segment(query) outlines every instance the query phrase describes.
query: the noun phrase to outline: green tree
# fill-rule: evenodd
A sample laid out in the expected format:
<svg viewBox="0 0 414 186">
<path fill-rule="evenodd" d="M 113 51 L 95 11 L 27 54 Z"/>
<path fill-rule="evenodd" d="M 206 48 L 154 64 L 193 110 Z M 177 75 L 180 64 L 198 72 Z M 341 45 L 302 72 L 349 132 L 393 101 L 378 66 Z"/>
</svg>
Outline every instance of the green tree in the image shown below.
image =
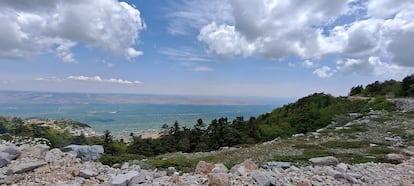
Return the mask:
<svg viewBox="0 0 414 186">
<path fill-rule="evenodd" d="M 364 89 L 362 85 L 359 85 L 355 87 L 352 87 L 350 92 L 349 95 L 349 96 L 353 96 L 361 94 Z"/>
</svg>

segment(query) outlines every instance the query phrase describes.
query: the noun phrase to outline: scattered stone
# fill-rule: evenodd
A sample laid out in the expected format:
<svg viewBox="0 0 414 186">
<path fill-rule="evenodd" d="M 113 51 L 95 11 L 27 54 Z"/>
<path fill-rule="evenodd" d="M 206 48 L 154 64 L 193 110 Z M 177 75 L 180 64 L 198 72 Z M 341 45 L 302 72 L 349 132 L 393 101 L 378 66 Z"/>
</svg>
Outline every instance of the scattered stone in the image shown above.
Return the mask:
<svg viewBox="0 0 414 186">
<path fill-rule="evenodd" d="M 175 167 L 168 167 L 167 170 L 167 175 L 170 176 L 174 174 L 176 172 L 177 172 Z"/>
<path fill-rule="evenodd" d="M 274 179 L 273 173 L 265 171 L 260 171 L 256 170 L 251 173 L 252 178 L 255 180 L 258 185 L 263 186 L 267 186 L 274 185 L 276 184 L 272 182 Z"/>
<path fill-rule="evenodd" d="M 244 176 L 251 172 L 255 170 L 258 170 L 258 166 L 253 162 L 250 160 L 248 159 L 246 160 L 240 164 L 236 165 L 235 166 L 231 168 L 230 172 L 237 175 L 242 176 Z"/>
<path fill-rule="evenodd" d="M 13 174 L 18 174 L 30 171 L 42 166 L 46 165 L 47 164 L 46 162 L 42 160 L 37 160 L 39 161 L 27 162 L 23 162 L 17 165 L 16 165 L 10 169 Z"/>
<path fill-rule="evenodd" d="M 391 153 L 386 155 L 387 160 L 388 160 L 395 163 L 401 163 L 408 158 L 406 158 L 406 157 L 400 154 Z"/>
<path fill-rule="evenodd" d="M 38 144 L 34 146 L 28 145 L 24 145 L 22 148 L 22 153 L 23 151 L 22 158 L 31 157 L 29 158 L 43 159 L 45 158 L 45 154 L 47 153 L 50 148 L 50 147 L 44 144 Z"/>
<path fill-rule="evenodd" d="M 225 165 L 220 163 L 221 164 L 215 164 L 214 167 L 211 172 L 214 173 L 228 173 L 229 170 L 228 169 Z"/>
<path fill-rule="evenodd" d="M 414 146 L 408 146 L 408 147 L 402 150 L 402 154 L 403 153 L 408 156 L 414 156 Z"/>
<path fill-rule="evenodd" d="M 377 147 L 379 145 L 375 144 L 369 144 L 370 147 Z"/>
<path fill-rule="evenodd" d="M 298 137 L 305 136 L 305 134 L 301 133 L 297 133 L 299 134 L 293 134 L 292 137 Z"/>
<path fill-rule="evenodd" d="M 213 170 L 214 166 L 213 164 L 205 162 L 206 161 L 201 161 L 199 162 L 198 163 L 196 167 L 195 172 L 195 173 L 200 174 L 207 174 L 211 172 Z"/>
<path fill-rule="evenodd" d="M 318 133 L 320 133 L 324 131 L 325 129 L 326 128 L 322 128 L 315 131 Z"/>
<path fill-rule="evenodd" d="M 317 166 L 324 166 L 337 165 L 339 163 L 338 159 L 332 156 L 326 156 L 328 157 L 323 157 L 313 158 L 309 159 L 309 161 L 312 165 Z"/>
<path fill-rule="evenodd" d="M 70 145 L 68 146 L 67 146 L 63 149 L 69 149 L 73 151 L 80 157 L 83 159 L 88 160 L 98 160 L 104 152 L 104 150 L 102 146 L 100 145 L 86 146 L 88 145 Z"/>
<path fill-rule="evenodd" d="M 9 175 L 3 179 L 0 179 L 0 184 L 5 184 L 10 185 L 15 184 L 19 181 L 24 179 L 24 176 L 23 175 L 15 174 L 13 175 Z"/>
<path fill-rule="evenodd" d="M 388 141 L 397 142 L 401 141 L 401 138 L 397 137 L 396 138 L 388 137 L 383 138 L 386 140 L 384 141 Z"/>
<path fill-rule="evenodd" d="M 129 166 L 129 164 L 130 163 L 127 162 L 123 163 L 120 169 L 123 170 L 128 170 Z"/>
<path fill-rule="evenodd" d="M 342 173 L 345 173 L 347 171 L 348 167 L 348 165 L 343 163 L 340 163 L 336 165 L 337 170 Z"/>
<path fill-rule="evenodd" d="M 349 127 L 343 126 L 345 127 L 337 127 L 334 129 L 335 131 L 342 130 L 347 130 L 351 128 Z"/>
<path fill-rule="evenodd" d="M 89 169 L 81 169 L 83 170 L 79 170 L 79 174 L 77 174 L 81 177 L 86 178 L 94 177 L 98 175 L 97 173 Z"/>
<path fill-rule="evenodd" d="M 231 180 L 230 175 L 222 173 L 212 173 L 208 175 L 209 179 L 209 185 L 212 186 L 230 186 L 231 184 Z"/>
<path fill-rule="evenodd" d="M 274 167 L 279 168 L 287 168 L 291 167 L 291 163 L 289 162 L 267 162 L 265 165 L 265 167 L 270 169 Z"/>
<path fill-rule="evenodd" d="M 15 159 L 21 155 L 21 151 L 15 146 L 14 145 L 10 145 L 0 144 L 0 168 L 6 166 L 10 161 Z"/>
<path fill-rule="evenodd" d="M 129 171 L 128 173 L 124 174 L 120 174 L 113 177 L 110 181 L 110 185 L 113 186 L 127 186 L 130 181 L 135 177 L 139 175 L 140 174 L 136 171 Z"/>
</svg>

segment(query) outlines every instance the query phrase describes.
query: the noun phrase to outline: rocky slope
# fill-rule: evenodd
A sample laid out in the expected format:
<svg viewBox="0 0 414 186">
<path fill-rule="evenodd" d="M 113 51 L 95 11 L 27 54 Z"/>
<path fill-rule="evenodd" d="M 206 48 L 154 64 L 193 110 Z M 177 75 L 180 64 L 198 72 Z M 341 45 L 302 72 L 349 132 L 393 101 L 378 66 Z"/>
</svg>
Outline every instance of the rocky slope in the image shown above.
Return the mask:
<svg viewBox="0 0 414 186">
<path fill-rule="evenodd" d="M 325 128 L 308 134 L 298 134 L 287 140 L 277 139 L 250 147 L 244 148 L 224 148 L 220 151 L 201 153 L 186 154 L 180 153 L 165 155 L 158 158 L 166 159 L 176 156 L 182 156 L 194 160 L 206 160 L 198 163 L 193 172 L 189 173 L 183 173 L 172 167 L 162 170 L 141 167 L 145 161 L 134 160 L 114 168 L 89 159 L 79 153 L 90 150 L 82 150 L 63 152 L 59 149 L 51 149 L 45 145 L 27 145 L 17 146 L 4 142 L 0 142 L 0 184 L 7 185 L 150 185 L 298 185 L 306 186 L 311 185 L 414 185 L 414 118 L 411 113 L 413 106 L 412 101 L 397 100 L 397 104 L 404 112 L 389 113 L 380 111 L 373 111 L 364 115 L 352 113 L 346 118 L 338 119 Z M 240 162 L 232 167 L 227 167 L 223 164 L 229 165 L 229 161 Z M 388 163 L 371 163 L 373 162 L 390 162 Z M 216 164 L 208 163 L 204 161 L 213 162 Z"/>
<path fill-rule="evenodd" d="M 285 162 L 269 162 L 261 169 L 254 162 L 247 160 L 240 164 L 236 165 L 229 170 L 222 164 L 212 164 L 200 161 L 193 173 L 178 173 L 173 166 L 163 171 L 157 170 L 144 170 L 133 162 L 124 164 L 119 168 L 113 168 L 102 164 L 98 162 L 81 160 L 74 153 L 65 153 L 58 149 L 49 149 L 46 145 L 26 146 L 17 147 L 11 144 L 1 143 L 0 147 L 1 161 L 0 176 L 0 183 L 4 185 L 110 185 L 116 186 L 121 185 L 246 185 L 362 185 L 414 185 L 414 147 L 408 147 L 403 155 L 395 154 L 402 163 L 396 165 L 385 163 L 369 163 L 350 165 L 341 163 L 334 157 L 313 158 L 308 161 L 312 164 L 305 167 L 297 167 Z"/>
</svg>

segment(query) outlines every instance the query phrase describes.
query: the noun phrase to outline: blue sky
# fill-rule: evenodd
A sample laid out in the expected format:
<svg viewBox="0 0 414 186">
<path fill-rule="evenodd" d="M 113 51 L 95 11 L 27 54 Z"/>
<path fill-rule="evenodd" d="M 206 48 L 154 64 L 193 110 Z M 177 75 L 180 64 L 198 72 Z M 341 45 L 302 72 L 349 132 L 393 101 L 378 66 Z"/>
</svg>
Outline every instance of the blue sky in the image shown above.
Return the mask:
<svg viewBox="0 0 414 186">
<path fill-rule="evenodd" d="M 289 0 L 285 1 L 269 0 L 163 0 L 151 1 L 137 0 L 119 1 L 115 0 L 63 1 L 4 0 L 0 2 L 0 90 L 12 90 L 69 92 L 162 94 L 296 98 L 316 92 L 323 92 L 344 96 L 352 86 L 370 83 L 375 80 L 400 79 L 414 72 L 414 55 L 412 51 L 414 40 L 414 3 L 410 0 L 323 0 L 305 1 Z"/>
</svg>

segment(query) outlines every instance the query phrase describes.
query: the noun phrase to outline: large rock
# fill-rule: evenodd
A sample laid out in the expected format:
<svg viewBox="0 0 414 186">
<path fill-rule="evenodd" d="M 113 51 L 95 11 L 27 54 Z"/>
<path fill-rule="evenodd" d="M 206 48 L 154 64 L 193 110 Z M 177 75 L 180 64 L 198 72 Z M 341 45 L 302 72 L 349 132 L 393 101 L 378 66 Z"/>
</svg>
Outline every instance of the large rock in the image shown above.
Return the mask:
<svg viewBox="0 0 414 186">
<path fill-rule="evenodd" d="M 129 171 L 128 173 L 124 174 L 120 174 L 113 177 L 110 181 L 110 185 L 113 186 L 127 186 L 132 179 L 140 174 L 136 171 Z"/>
<path fill-rule="evenodd" d="M 228 173 L 229 170 L 228 169 L 225 165 L 220 163 L 221 164 L 215 164 L 214 167 L 211 172 L 214 173 Z"/>
<path fill-rule="evenodd" d="M 309 159 L 309 161 L 312 165 L 317 166 L 326 166 L 337 165 L 339 163 L 338 159 L 332 156 L 326 156 L 328 157 L 323 157 L 313 158 Z"/>
<path fill-rule="evenodd" d="M 275 180 L 274 175 L 272 172 L 260 171 L 256 170 L 251 173 L 253 180 L 255 180 L 258 185 L 262 186 L 266 186 L 275 185 L 274 180 Z"/>
<path fill-rule="evenodd" d="M 289 162 L 267 162 L 265 165 L 265 167 L 270 169 L 275 168 L 287 168 L 291 167 L 291 163 Z"/>
<path fill-rule="evenodd" d="M 0 144 L 0 168 L 6 166 L 10 161 L 15 159 L 21 155 L 21 152 L 16 146 L 12 145 L 8 145 Z"/>
<path fill-rule="evenodd" d="M 42 166 L 46 165 L 47 164 L 46 162 L 42 160 L 37 160 L 39 161 L 27 162 L 23 162 L 16 165 L 12 167 L 10 172 L 14 174 L 18 174 L 30 171 Z"/>
<path fill-rule="evenodd" d="M 129 185 L 139 185 L 151 183 L 154 178 L 154 175 L 151 173 L 145 170 L 142 170 L 138 176 L 133 177 L 133 178 L 129 183 Z"/>
<path fill-rule="evenodd" d="M 27 157 L 37 159 L 44 159 L 45 155 L 48 151 L 50 148 L 49 146 L 42 144 L 38 144 L 34 146 L 28 145 L 23 146 L 22 150 L 21 151 L 23 152 L 22 157 L 23 158 Z"/>
<path fill-rule="evenodd" d="M 86 146 L 88 145 L 70 145 L 68 146 L 67 146 L 63 149 L 69 149 L 73 151 L 80 157 L 83 159 L 88 160 L 98 160 L 104 152 L 104 150 L 102 146 L 100 145 Z"/>
<path fill-rule="evenodd" d="M 258 170 L 258 166 L 253 162 L 250 160 L 248 159 L 243 162 L 243 163 L 236 165 L 235 166 L 231 168 L 230 172 L 237 175 L 241 176 L 245 176 L 249 173 L 250 173 L 255 170 Z"/>
<path fill-rule="evenodd" d="M 406 157 L 405 156 L 400 154 L 391 153 L 386 155 L 387 160 L 391 161 L 393 163 L 401 163 L 408 158 Z"/>
<path fill-rule="evenodd" d="M 97 176 L 98 174 L 95 172 L 89 169 L 82 169 L 80 170 L 79 171 L 79 176 L 84 178 L 88 178 Z"/>
<path fill-rule="evenodd" d="M 230 175 L 223 173 L 211 173 L 213 174 L 209 174 L 209 186 L 230 186 L 231 184 L 231 180 Z"/>
<path fill-rule="evenodd" d="M 205 162 L 206 161 L 199 161 L 197 165 L 195 171 L 196 174 L 207 174 L 211 172 L 213 170 L 214 166 L 213 164 Z"/>
</svg>

